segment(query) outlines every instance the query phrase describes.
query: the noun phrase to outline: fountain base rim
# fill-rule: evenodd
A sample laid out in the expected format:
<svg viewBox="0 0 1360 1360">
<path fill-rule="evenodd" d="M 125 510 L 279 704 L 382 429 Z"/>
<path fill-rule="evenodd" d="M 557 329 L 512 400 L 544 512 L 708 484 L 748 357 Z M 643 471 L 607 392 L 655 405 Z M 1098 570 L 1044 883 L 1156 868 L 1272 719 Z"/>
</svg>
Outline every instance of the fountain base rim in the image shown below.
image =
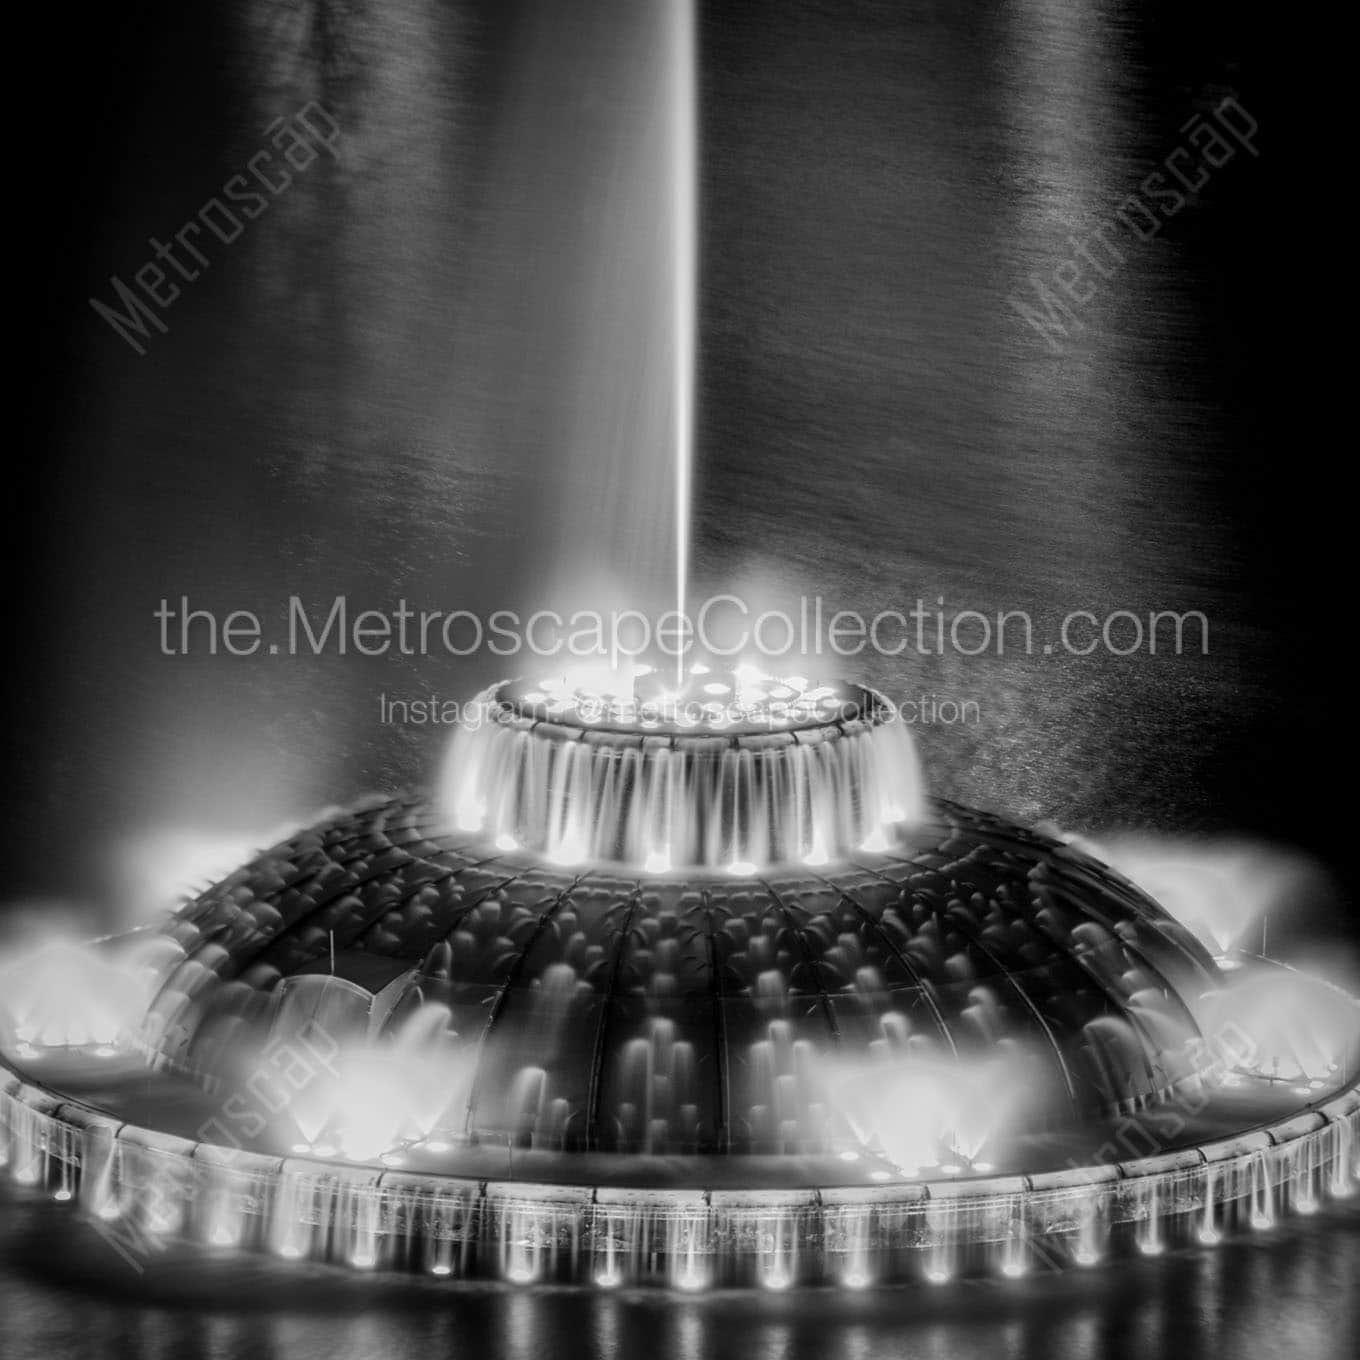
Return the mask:
<svg viewBox="0 0 1360 1360">
<path fill-rule="evenodd" d="M 780 1186 L 753 1184 L 630 1185 L 445 1173 L 258 1152 L 162 1133 L 45 1083 L 0 1051 L 0 1161 L 18 1183 L 41 1189 L 106 1223 L 145 1216 L 147 1206 L 117 1180 L 113 1168 L 146 1159 L 178 1189 L 185 1221 L 152 1235 L 367 1269 L 422 1270 L 442 1279 L 499 1277 L 517 1283 L 554 1279 L 597 1284 L 656 1283 L 684 1289 L 734 1282 L 780 1289 L 792 1283 L 838 1282 L 852 1288 L 881 1279 L 936 1282 L 987 1261 L 981 1272 L 1014 1277 L 1028 1268 L 1086 1267 L 1126 1247 L 1149 1254 L 1183 1239 L 1210 1246 L 1242 1223 L 1261 1231 L 1288 1213 L 1313 1213 L 1326 1198 L 1348 1196 L 1360 1182 L 1360 1077 L 1339 1085 L 1280 1117 L 1126 1161 L 1090 1160 L 1049 1169 L 855 1184 Z M 729 1158 L 709 1156 L 710 1171 Z M 877 1263 L 867 1274 L 861 1256 Z"/>
</svg>

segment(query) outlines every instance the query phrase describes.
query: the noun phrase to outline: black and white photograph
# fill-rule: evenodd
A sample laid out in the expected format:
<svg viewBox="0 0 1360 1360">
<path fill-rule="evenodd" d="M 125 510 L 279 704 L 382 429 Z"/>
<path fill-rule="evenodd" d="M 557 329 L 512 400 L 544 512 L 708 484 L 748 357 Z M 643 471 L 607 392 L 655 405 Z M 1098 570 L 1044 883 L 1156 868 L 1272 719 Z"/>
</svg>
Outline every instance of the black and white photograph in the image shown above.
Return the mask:
<svg viewBox="0 0 1360 1360">
<path fill-rule="evenodd" d="M 1353 507 L 1333 379 L 1350 325 L 1329 237 L 1348 212 L 1344 143 L 1321 180 L 1302 161 L 1342 125 L 1276 88 L 1299 17 L 1201 0 L 152 0 L 16 15 L 9 144 L 20 424 L 5 470 L 4 871 L 0 883 L 0 1360 L 906 1360 L 1342 1360 L 1360 1353 L 1360 870 L 1355 821 Z"/>
</svg>

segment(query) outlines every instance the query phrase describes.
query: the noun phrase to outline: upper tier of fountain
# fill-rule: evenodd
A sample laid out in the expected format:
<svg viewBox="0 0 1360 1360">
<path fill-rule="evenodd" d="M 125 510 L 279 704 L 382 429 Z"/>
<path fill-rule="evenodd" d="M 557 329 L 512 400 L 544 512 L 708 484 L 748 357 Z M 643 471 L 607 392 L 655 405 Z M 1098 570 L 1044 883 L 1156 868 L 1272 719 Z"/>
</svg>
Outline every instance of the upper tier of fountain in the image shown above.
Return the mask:
<svg viewBox="0 0 1360 1360">
<path fill-rule="evenodd" d="M 563 680 L 507 681 L 480 695 L 479 720 L 465 724 L 452 747 L 443 796 L 451 823 L 461 830 L 485 834 L 502 848 L 522 848 L 555 863 L 610 862 L 665 872 L 672 869 L 734 871 L 777 863 L 827 864 L 857 849 L 884 847 L 891 827 L 920 820 L 923 788 L 911 740 L 888 700 L 862 686 L 763 676 L 744 667 L 731 672 L 693 671 L 679 684 L 667 684 L 657 673 L 590 686 Z"/>
</svg>

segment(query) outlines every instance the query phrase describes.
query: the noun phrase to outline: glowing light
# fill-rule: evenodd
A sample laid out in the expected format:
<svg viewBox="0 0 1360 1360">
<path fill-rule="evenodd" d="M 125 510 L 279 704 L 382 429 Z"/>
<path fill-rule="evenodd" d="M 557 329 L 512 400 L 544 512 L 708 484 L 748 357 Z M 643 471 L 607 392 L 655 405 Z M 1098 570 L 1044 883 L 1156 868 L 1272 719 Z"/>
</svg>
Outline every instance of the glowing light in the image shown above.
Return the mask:
<svg viewBox="0 0 1360 1360">
<path fill-rule="evenodd" d="M 445 1277 L 452 1275 L 452 1266 L 444 1263 L 438 1263 L 431 1267 L 431 1273 L 436 1276 Z"/>
<path fill-rule="evenodd" d="M 171 1207 L 160 1207 L 152 1211 L 148 1217 L 147 1226 L 153 1233 L 166 1234 L 173 1232 L 179 1227 L 180 1217 L 177 1211 Z"/>
<path fill-rule="evenodd" d="M 471 793 L 466 793 L 455 802 L 452 819 L 459 830 L 471 833 L 481 832 L 485 817 L 485 802 Z"/>
<path fill-rule="evenodd" d="M 168 969 L 183 954 L 178 944 L 165 937 L 149 937 L 116 951 L 96 945 L 53 943 L 18 958 L 0 972 L 0 1017 L 7 1014 L 14 1031 L 21 1056 L 32 1057 L 41 1049 L 92 1048 L 100 1058 L 116 1055 L 119 1039 L 136 1029 Z"/>
<path fill-rule="evenodd" d="M 517 851 L 520 847 L 518 842 L 512 835 L 502 833 L 495 838 L 494 845 L 496 849 L 506 852 L 512 852 Z"/>
<path fill-rule="evenodd" d="M 373 1253 L 366 1251 L 356 1251 L 350 1258 L 352 1265 L 360 1269 L 369 1269 L 376 1265 L 376 1257 Z"/>
<path fill-rule="evenodd" d="M 1022 1277 L 1025 1273 L 1025 1268 L 1022 1263 L 1015 1261 L 1010 1261 L 1002 1265 L 1001 1270 L 1003 1275 L 1011 1279 L 1017 1279 Z"/>
<path fill-rule="evenodd" d="M 951 1277 L 950 1272 L 942 1268 L 936 1267 L 926 1271 L 926 1279 L 933 1284 L 943 1284 L 948 1282 Z"/>
<path fill-rule="evenodd" d="M 617 1270 L 607 1269 L 599 1272 L 595 1277 L 595 1283 L 604 1288 L 612 1288 L 618 1286 L 622 1281 L 623 1277 Z"/>
<path fill-rule="evenodd" d="M 54 1192 L 53 1197 L 55 1201 L 64 1202 L 71 1200 L 72 1196 L 72 1192 L 68 1189 L 63 1188 Z"/>
<path fill-rule="evenodd" d="M 860 1153 L 850 1150 L 846 1150 L 838 1154 L 840 1160 L 848 1162 L 854 1162 L 859 1160 Z"/>
<path fill-rule="evenodd" d="M 671 866 L 669 854 L 664 851 L 655 851 L 648 855 L 644 863 L 645 870 L 650 873 L 663 874 L 670 872 Z"/>
<path fill-rule="evenodd" d="M 1209 1246 L 1217 1245 L 1222 1239 L 1222 1235 L 1216 1229 L 1209 1227 L 1202 1227 L 1197 1234 L 1197 1239 L 1202 1245 Z"/>
<path fill-rule="evenodd" d="M 848 1288 L 855 1290 L 860 1290 L 868 1287 L 871 1281 L 868 1275 L 862 1271 L 852 1270 L 842 1277 L 843 1284 Z"/>
<path fill-rule="evenodd" d="M 727 872 L 735 876 L 750 876 L 757 873 L 757 867 L 753 862 L 742 860 L 734 860 L 727 867 Z"/>
</svg>

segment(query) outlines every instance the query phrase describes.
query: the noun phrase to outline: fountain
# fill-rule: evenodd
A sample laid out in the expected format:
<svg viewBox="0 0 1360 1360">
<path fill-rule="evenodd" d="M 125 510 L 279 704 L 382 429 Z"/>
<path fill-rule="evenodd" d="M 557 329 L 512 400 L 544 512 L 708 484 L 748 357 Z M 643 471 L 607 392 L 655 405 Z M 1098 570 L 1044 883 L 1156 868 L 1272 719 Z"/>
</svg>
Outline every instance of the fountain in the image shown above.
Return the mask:
<svg viewBox="0 0 1360 1360">
<path fill-rule="evenodd" d="M 920 781 L 911 744 L 883 698 L 854 685 L 811 685 L 803 676 L 770 680 L 748 666 L 721 673 L 701 664 L 677 685 L 644 665 L 598 694 L 569 679 L 547 677 L 536 686 L 503 684 L 478 697 L 479 720 L 464 727 L 452 747 L 445 800 L 460 831 L 489 831 L 497 845 L 526 847 L 561 865 L 583 860 L 613 860 L 663 872 L 672 866 L 742 870 L 743 866 L 795 860 L 818 866 L 843 849 L 876 843 L 889 825 L 919 817 Z"/>
<path fill-rule="evenodd" d="M 1360 1007 L 1333 987 L 1264 959 L 1216 953 L 1142 892 L 1075 846 L 925 794 L 905 727 L 884 697 L 860 686 L 693 667 L 680 685 L 643 668 L 600 690 L 573 676 L 492 686 L 452 746 L 439 796 L 375 800 L 275 845 L 148 930 L 27 961 L 6 974 L 0 1030 L 0 1155 L 16 1183 L 47 1191 L 151 1250 L 170 1242 L 460 1278 L 673 1286 L 941 1283 L 965 1273 L 1021 1274 L 1269 1228 L 1355 1188 Z"/>
<path fill-rule="evenodd" d="M 11 960 L 0 975 L 0 1164 L 17 1185 L 74 1206 L 126 1250 L 147 1253 L 175 1245 L 464 1279 L 674 1287 L 941 1284 L 963 1274 L 1020 1275 L 1260 1231 L 1354 1191 L 1360 1106 L 1358 1003 L 1323 982 L 1228 947 L 1221 905 L 1184 894 L 1162 906 L 1080 847 L 926 793 L 907 729 L 887 697 L 853 683 L 677 661 L 676 668 L 505 680 L 470 706 L 436 793 L 377 798 L 280 840 L 142 931 Z M 640 414 L 621 436 L 590 390 L 574 391 L 571 455 L 589 457 L 588 506 L 563 513 L 574 541 L 596 554 L 600 517 L 648 548 L 660 525 L 649 498 L 663 486 L 673 534 L 662 555 L 683 615 L 689 567 L 695 298 L 693 12 L 682 2 L 646 12 L 650 79 L 661 77 L 667 195 L 641 194 L 662 267 L 642 250 L 652 333 L 636 355 Z M 621 338 L 611 323 L 589 347 L 589 372 L 615 374 Z M 646 460 L 649 465 L 618 514 L 616 472 Z"/>
</svg>

